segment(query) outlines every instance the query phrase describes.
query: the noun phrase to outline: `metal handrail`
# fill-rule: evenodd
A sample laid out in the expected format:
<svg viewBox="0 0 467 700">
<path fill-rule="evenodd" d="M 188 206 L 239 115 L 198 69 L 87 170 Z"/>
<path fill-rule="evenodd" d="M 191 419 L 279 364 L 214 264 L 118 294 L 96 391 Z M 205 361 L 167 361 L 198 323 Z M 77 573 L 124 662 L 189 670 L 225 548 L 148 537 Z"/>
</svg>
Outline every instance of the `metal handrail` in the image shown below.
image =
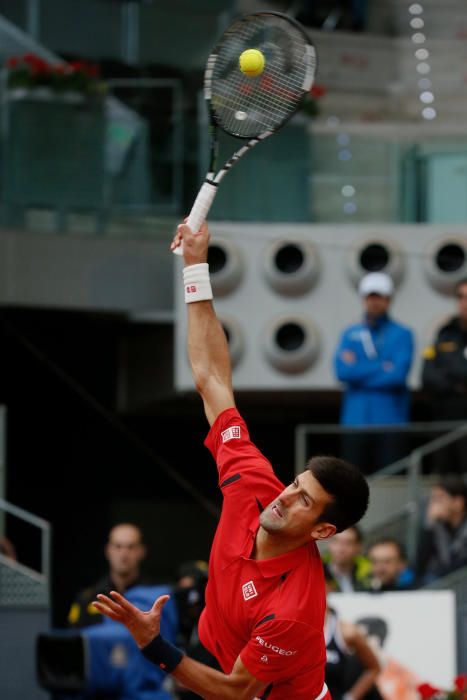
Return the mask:
<svg viewBox="0 0 467 700">
<path fill-rule="evenodd" d="M 407 472 L 409 500 L 398 510 L 391 514 L 387 522 L 392 522 L 403 516 L 408 514 L 411 526 L 407 529 L 407 551 L 409 559 L 413 559 L 417 549 L 418 539 L 418 525 L 420 506 L 420 486 L 421 464 L 424 457 L 467 436 L 467 421 L 434 421 L 405 424 L 400 426 L 396 425 L 366 426 L 351 427 L 337 424 L 326 424 L 322 426 L 315 424 L 301 424 L 297 426 L 295 436 L 295 467 L 297 472 L 302 470 L 307 458 L 306 454 L 306 436 L 310 434 L 356 434 L 402 432 L 411 433 L 449 431 L 448 433 L 429 441 L 423 445 L 414 449 L 405 457 L 385 467 L 368 478 L 370 486 L 392 475 Z M 384 519 L 378 526 L 384 525 Z"/>
<path fill-rule="evenodd" d="M 410 460 L 412 452 L 419 450 L 421 458 L 467 435 L 467 421 L 442 421 L 416 422 L 404 424 L 392 424 L 349 426 L 344 426 L 340 424 L 297 424 L 295 431 L 295 471 L 299 472 L 307 461 L 306 446 L 306 436 L 313 434 L 331 435 L 385 433 L 402 432 L 412 434 L 431 432 L 432 433 L 449 431 L 447 435 L 443 435 L 428 442 L 397 461 L 383 468 L 370 477 L 370 481 L 377 480 L 392 475 L 403 472 Z"/>
<path fill-rule="evenodd" d="M 465 592 L 464 598 L 458 602 L 462 603 L 467 602 L 467 566 L 464 566 L 453 571 L 423 586 L 426 589 L 451 589 L 458 584 L 460 584 Z"/>
<path fill-rule="evenodd" d="M 51 554 L 51 524 L 47 521 L 9 502 L 4 499 L 0 498 L 0 510 L 12 515 L 40 529 L 41 531 L 41 568 L 40 575 L 42 576 L 47 587 L 48 597 L 50 594 Z M 31 570 L 25 566 L 29 573 Z"/>
<path fill-rule="evenodd" d="M 43 585 L 47 585 L 48 581 L 45 575 L 34 570 L 29 567 L 14 560 L 4 555 L 0 554 L 0 564 L 9 568 L 23 575 L 34 581 Z"/>
</svg>

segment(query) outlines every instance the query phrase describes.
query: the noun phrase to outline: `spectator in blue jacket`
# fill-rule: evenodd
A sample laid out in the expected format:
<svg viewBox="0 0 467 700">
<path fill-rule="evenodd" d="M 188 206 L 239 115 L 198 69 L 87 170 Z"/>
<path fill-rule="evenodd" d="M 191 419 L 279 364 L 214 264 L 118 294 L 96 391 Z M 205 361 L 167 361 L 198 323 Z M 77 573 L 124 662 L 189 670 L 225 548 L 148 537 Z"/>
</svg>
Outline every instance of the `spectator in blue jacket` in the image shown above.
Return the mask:
<svg viewBox="0 0 467 700">
<path fill-rule="evenodd" d="M 362 322 L 351 326 L 343 332 L 335 356 L 335 370 L 337 378 L 345 384 L 341 413 L 341 423 L 346 426 L 400 425 L 409 422 L 410 396 L 407 384 L 407 378 L 413 357 L 413 335 L 410 329 L 392 320 L 388 315 L 394 288 L 391 278 L 383 273 L 369 273 L 360 281 L 359 292 L 364 304 L 365 314 Z M 343 436 L 343 452 L 347 459 L 362 466 L 367 471 L 373 471 L 401 458 L 405 452 L 405 436 L 396 430 L 387 433 L 373 434 L 356 433 Z"/>
</svg>

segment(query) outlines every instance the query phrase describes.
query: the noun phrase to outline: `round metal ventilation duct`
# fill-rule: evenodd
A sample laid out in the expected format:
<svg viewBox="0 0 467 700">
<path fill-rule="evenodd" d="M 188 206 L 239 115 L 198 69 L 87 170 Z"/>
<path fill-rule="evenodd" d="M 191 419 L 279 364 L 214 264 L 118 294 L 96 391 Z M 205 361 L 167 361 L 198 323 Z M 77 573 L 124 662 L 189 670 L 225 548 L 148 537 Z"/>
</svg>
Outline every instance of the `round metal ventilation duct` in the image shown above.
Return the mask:
<svg viewBox="0 0 467 700">
<path fill-rule="evenodd" d="M 311 320 L 303 316 L 295 315 L 288 316 L 284 315 L 273 320 L 268 324 L 263 335 L 263 348 L 264 354 L 268 361 L 275 369 L 287 374 L 295 374 L 304 372 L 312 366 L 318 356 L 320 343 L 318 330 Z"/>
<path fill-rule="evenodd" d="M 226 336 L 228 344 L 232 367 L 236 367 L 244 355 L 245 347 L 244 336 L 241 325 L 232 317 L 225 315 L 221 315 L 219 319 Z"/>
<path fill-rule="evenodd" d="M 320 271 L 320 260 L 316 249 L 311 243 L 299 240 L 286 240 L 282 239 L 272 243 L 267 249 L 263 259 L 263 273 L 267 282 L 273 290 L 280 294 L 288 296 L 300 296 L 310 291 L 318 279 Z"/>
<path fill-rule="evenodd" d="M 210 271 L 211 284 L 215 297 L 219 297 L 226 296 L 237 288 L 243 276 L 244 270 L 244 261 L 240 248 L 234 243 L 224 239 L 215 238 L 209 245 L 208 256 L 208 260 Z"/>
<path fill-rule="evenodd" d="M 431 286 L 438 291 L 444 294 L 451 295 L 454 291 L 457 283 L 463 279 L 467 278 L 467 238 L 453 235 L 448 235 L 436 241 L 430 245 L 424 258 L 424 269 L 426 277 Z"/>
<path fill-rule="evenodd" d="M 386 239 L 375 237 L 360 241 L 352 246 L 348 262 L 348 272 L 351 280 L 356 287 L 362 278 L 367 274 L 373 272 L 383 272 L 390 276 L 393 281 L 395 286 L 399 284 L 403 276 L 404 268 L 404 260 L 402 252 L 399 246 L 396 242 Z"/>
</svg>

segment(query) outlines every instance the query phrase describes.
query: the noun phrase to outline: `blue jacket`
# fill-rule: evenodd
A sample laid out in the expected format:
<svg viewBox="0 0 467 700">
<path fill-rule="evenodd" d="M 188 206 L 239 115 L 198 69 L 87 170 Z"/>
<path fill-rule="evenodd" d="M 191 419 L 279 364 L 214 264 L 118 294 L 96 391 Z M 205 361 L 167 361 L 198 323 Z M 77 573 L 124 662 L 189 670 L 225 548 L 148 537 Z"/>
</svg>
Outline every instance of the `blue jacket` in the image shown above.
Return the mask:
<svg viewBox="0 0 467 700">
<path fill-rule="evenodd" d="M 173 696 L 163 686 L 166 675 L 160 668 L 149 661 L 142 655 L 128 631 L 123 625 L 104 617 L 101 624 L 92 625 L 79 630 L 85 641 L 87 666 L 86 691 L 83 698 L 90 698 L 102 692 L 104 697 L 112 696 L 119 700 L 170 700 Z M 139 585 L 132 587 L 125 592 L 125 598 L 142 610 L 150 609 L 158 596 L 173 592 L 169 586 L 151 586 Z M 178 626 L 178 614 L 174 600 L 172 597 L 164 607 L 161 622 L 161 633 L 169 642 L 175 642 Z"/>
<path fill-rule="evenodd" d="M 341 423 L 348 426 L 406 423 L 409 419 L 410 397 L 406 382 L 412 360 L 414 345 L 412 331 L 385 316 L 370 326 L 366 319 L 361 323 L 350 326 L 342 335 L 334 359 L 336 377 L 347 385 L 344 393 L 341 414 Z M 352 352 L 355 358 L 355 362 L 345 362 L 343 356 L 346 350 Z"/>
</svg>

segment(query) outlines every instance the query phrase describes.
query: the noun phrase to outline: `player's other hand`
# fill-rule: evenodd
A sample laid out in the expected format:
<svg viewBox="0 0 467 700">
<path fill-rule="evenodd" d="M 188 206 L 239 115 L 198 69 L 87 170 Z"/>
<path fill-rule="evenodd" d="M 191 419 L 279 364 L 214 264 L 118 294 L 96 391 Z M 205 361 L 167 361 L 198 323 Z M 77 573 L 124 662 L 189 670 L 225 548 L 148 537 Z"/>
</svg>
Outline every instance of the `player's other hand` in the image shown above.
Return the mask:
<svg viewBox="0 0 467 700">
<path fill-rule="evenodd" d="M 155 602 L 151 610 L 144 612 L 138 609 L 122 596 L 118 592 L 112 591 L 109 596 L 102 594 L 98 594 L 97 601 L 93 601 L 93 605 L 103 614 L 115 621 L 119 622 L 127 628 L 135 640 L 137 645 L 141 649 L 148 645 L 160 632 L 160 626 L 162 610 L 165 603 L 169 600 L 170 596 L 166 595 L 160 596 Z"/>
<path fill-rule="evenodd" d="M 210 236 L 207 224 L 204 222 L 199 231 L 194 234 L 185 222 L 177 227 L 177 231 L 172 242 L 171 247 L 172 251 L 179 247 L 183 242 L 183 254 L 185 265 L 190 265 L 207 262 L 207 258 Z"/>
</svg>

